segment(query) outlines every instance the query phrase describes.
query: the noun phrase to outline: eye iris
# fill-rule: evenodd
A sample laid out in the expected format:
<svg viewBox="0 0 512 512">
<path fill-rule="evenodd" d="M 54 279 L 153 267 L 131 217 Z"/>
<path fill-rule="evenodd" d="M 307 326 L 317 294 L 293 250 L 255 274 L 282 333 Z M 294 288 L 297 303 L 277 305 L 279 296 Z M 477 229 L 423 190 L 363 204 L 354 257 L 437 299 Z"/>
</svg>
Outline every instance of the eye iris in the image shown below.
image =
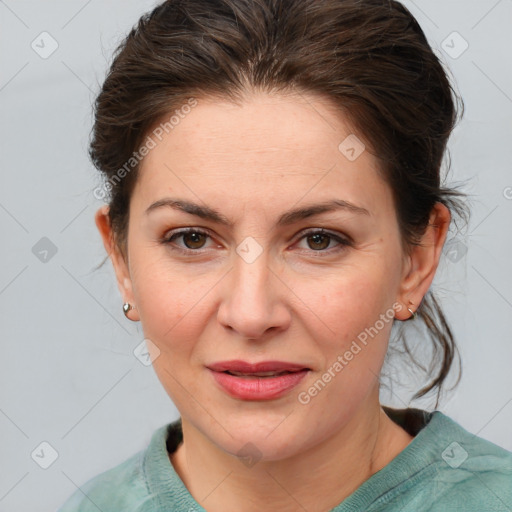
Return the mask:
<svg viewBox="0 0 512 512">
<path fill-rule="evenodd" d="M 322 247 L 316 247 L 316 249 L 324 249 L 328 247 L 330 238 L 329 235 L 321 234 L 313 234 L 308 237 L 309 240 L 314 239 L 313 243 L 316 244 L 321 244 L 322 239 L 327 242 L 323 244 L 322 243 Z"/>
<path fill-rule="evenodd" d="M 200 248 L 204 245 L 204 236 L 202 233 L 194 232 L 191 232 L 183 234 L 183 240 L 186 246 L 191 249 L 195 249 Z M 187 239 L 191 239 L 191 243 L 188 242 Z M 201 238 L 203 238 L 202 243 L 201 242 Z M 199 244 L 200 245 L 195 245 L 195 244 Z"/>
</svg>

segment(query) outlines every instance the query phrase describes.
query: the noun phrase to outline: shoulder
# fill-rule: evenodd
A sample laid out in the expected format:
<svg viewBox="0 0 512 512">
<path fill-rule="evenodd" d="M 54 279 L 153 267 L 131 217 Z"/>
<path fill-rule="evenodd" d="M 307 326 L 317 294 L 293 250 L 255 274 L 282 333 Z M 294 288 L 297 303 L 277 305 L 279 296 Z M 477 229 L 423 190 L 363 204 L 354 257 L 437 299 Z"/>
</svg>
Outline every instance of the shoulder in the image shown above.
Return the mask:
<svg viewBox="0 0 512 512">
<path fill-rule="evenodd" d="M 141 450 L 128 458 L 121 463 L 91 478 L 82 485 L 78 487 L 58 511 L 59 512 L 101 512 L 136 512 L 144 509 L 144 503 L 147 503 L 151 493 L 148 489 L 147 474 L 148 455 L 151 449 L 162 449 L 168 425 L 164 425 L 156 430 L 152 435 L 151 440 L 145 449 Z"/>
<path fill-rule="evenodd" d="M 468 471 L 481 472 L 509 472 L 512 468 L 512 452 L 509 451 L 479 436 L 468 431 L 454 420 L 439 411 L 433 413 L 438 420 L 434 432 L 439 440 L 446 445 L 441 454 L 441 459 L 445 462 L 445 466 L 452 469 L 464 469 Z"/>
<path fill-rule="evenodd" d="M 367 512 L 401 511 L 406 512 L 484 512 L 512 511 L 512 452 L 507 450 L 468 431 L 453 419 L 439 411 L 428 412 L 416 409 L 389 410 L 391 417 L 414 437 L 410 444 L 382 470 L 360 487 L 362 491 L 357 498 L 371 500 Z"/>
<path fill-rule="evenodd" d="M 146 489 L 142 469 L 142 463 L 144 451 L 140 451 L 120 464 L 101 473 L 90 479 L 76 490 L 57 512 L 96 512 L 100 510 L 106 512 L 118 510 L 131 511 L 139 498 L 143 498 L 146 493 Z"/>
<path fill-rule="evenodd" d="M 432 445 L 433 450 L 432 465 L 430 475 L 430 491 L 432 492 L 431 511 L 462 510 L 461 504 L 466 512 L 477 511 L 504 511 L 512 509 L 512 452 L 469 432 L 454 420 L 438 411 L 433 413 L 436 420 L 433 431 L 437 439 Z"/>
</svg>

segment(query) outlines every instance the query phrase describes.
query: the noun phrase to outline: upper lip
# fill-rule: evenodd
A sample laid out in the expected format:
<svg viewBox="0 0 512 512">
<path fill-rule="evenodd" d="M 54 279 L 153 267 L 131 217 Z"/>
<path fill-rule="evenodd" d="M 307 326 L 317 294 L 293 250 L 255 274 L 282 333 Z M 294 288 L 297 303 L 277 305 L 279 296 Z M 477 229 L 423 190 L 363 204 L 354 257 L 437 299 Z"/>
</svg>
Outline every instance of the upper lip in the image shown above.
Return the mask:
<svg viewBox="0 0 512 512">
<path fill-rule="evenodd" d="M 206 366 L 211 370 L 219 372 L 230 371 L 249 374 L 253 373 L 268 372 L 297 371 L 303 370 L 308 368 L 301 364 L 279 361 L 264 361 L 255 363 L 251 363 L 240 360 L 232 360 L 230 361 L 223 361 L 214 363 Z"/>
</svg>

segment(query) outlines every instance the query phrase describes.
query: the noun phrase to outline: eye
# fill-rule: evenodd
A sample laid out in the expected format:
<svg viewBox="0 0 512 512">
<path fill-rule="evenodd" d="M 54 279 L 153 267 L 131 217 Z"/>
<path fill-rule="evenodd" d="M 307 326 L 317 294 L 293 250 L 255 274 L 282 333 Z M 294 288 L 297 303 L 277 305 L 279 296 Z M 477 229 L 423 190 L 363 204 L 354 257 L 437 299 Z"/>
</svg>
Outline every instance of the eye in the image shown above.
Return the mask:
<svg viewBox="0 0 512 512">
<path fill-rule="evenodd" d="M 206 232 L 196 228 L 188 228 L 172 232 L 164 237 L 161 241 L 164 244 L 173 244 L 176 239 L 182 238 L 184 246 L 177 246 L 178 250 L 198 252 L 198 250 L 203 248 L 207 239 L 212 237 Z"/>
<path fill-rule="evenodd" d="M 338 245 L 331 249 L 335 251 L 341 250 L 345 247 L 351 245 L 350 241 L 340 236 L 322 229 L 310 230 L 302 234 L 302 236 L 299 241 L 306 239 L 308 248 L 316 252 L 331 253 L 331 250 L 326 250 L 334 240 Z"/>
<path fill-rule="evenodd" d="M 166 234 L 160 241 L 162 244 L 171 246 L 172 249 L 186 253 L 202 253 L 201 249 L 205 249 L 205 245 L 208 239 L 211 239 L 211 235 L 207 232 L 198 228 L 190 228 L 182 229 Z M 351 241 L 339 235 L 320 229 L 306 231 L 302 233 L 298 241 L 307 240 L 308 249 L 313 252 L 330 254 L 342 250 L 347 246 L 351 246 Z M 182 239 L 182 245 L 176 243 L 177 239 Z M 337 246 L 331 247 L 333 241 L 337 243 Z"/>
</svg>

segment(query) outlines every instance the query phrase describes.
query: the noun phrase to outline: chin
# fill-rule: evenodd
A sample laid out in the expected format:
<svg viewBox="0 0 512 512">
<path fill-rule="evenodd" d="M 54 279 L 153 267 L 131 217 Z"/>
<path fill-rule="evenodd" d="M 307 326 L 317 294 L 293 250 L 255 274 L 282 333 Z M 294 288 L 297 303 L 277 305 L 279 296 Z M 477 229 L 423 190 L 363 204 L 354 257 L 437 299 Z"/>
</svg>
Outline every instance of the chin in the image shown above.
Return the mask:
<svg viewBox="0 0 512 512">
<path fill-rule="evenodd" d="M 267 416 L 268 422 L 263 419 L 260 414 L 257 422 L 250 414 L 245 421 L 241 418 L 237 419 L 236 423 L 227 423 L 215 430 L 215 438 L 209 435 L 210 440 L 227 453 L 240 458 L 248 467 L 259 461 L 274 461 L 286 459 L 296 455 L 307 447 L 312 440 L 304 437 L 304 433 L 311 430 L 305 425 L 297 425 L 286 419 L 286 415 L 280 415 L 278 420 L 275 415 Z M 228 435 L 233 431 L 233 436 Z"/>
<path fill-rule="evenodd" d="M 301 447 L 291 444 L 289 440 L 276 438 L 271 440 L 262 435 L 260 438 L 248 436 L 243 436 L 245 437 L 229 442 L 227 446 L 221 446 L 222 449 L 231 455 L 240 458 L 241 462 L 249 467 L 258 462 L 273 461 L 283 460 L 294 456 L 301 451 Z"/>
</svg>

